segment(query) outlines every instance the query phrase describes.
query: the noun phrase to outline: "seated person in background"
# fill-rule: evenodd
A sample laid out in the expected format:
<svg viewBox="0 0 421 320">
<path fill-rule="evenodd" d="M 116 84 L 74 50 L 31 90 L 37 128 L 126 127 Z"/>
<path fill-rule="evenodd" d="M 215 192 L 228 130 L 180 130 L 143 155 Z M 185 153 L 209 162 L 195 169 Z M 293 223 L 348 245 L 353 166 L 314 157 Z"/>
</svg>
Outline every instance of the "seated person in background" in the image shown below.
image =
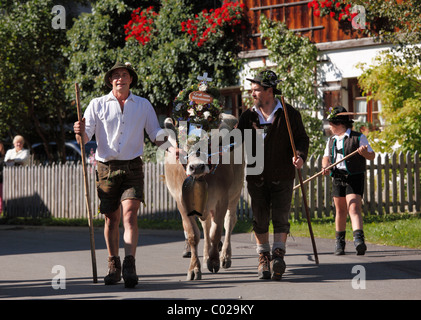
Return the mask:
<svg viewBox="0 0 421 320">
<path fill-rule="evenodd" d="M 28 149 L 24 149 L 24 144 L 25 142 L 23 137 L 19 135 L 18 135 L 14 137 L 13 142 L 14 148 L 7 151 L 4 159 L 4 163 L 8 166 L 19 165 L 29 165 L 30 159 L 30 154 Z"/>
</svg>

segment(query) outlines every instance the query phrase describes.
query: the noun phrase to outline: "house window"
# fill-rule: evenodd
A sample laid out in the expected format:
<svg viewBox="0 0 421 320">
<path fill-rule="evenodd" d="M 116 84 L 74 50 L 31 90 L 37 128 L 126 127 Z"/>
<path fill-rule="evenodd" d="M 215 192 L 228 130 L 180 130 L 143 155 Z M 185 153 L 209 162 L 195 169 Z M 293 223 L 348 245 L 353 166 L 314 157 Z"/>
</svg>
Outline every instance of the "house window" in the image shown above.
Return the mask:
<svg viewBox="0 0 421 320">
<path fill-rule="evenodd" d="M 373 101 L 372 117 L 372 121 L 371 121 L 377 128 L 381 128 L 384 127 L 385 123 L 384 119 L 380 116 L 381 110 L 381 102 L 376 100 L 377 101 Z"/>
<path fill-rule="evenodd" d="M 359 86 L 357 78 L 345 78 L 340 81 L 328 82 L 323 83 L 321 90 L 323 92 L 324 114 L 324 119 L 329 111 L 329 108 L 341 105 L 345 107 L 352 114 L 351 117 L 356 122 L 372 123 L 371 129 L 381 129 L 384 125 L 384 119 L 380 118 L 381 105 L 380 101 L 374 100 L 368 100 L 366 96 L 363 96 L 362 91 Z M 329 126 L 325 125 L 325 130 Z"/>
<path fill-rule="evenodd" d="M 367 101 L 366 97 L 355 97 L 353 101 L 354 110 L 354 120 L 360 122 L 367 122 Z"/>
<path fill-rule="evenodd" d="M 384 121 L 379 114 L 381 110 L 381 105 L 380 101 L 374 100 L 367 100 L 367 97 L 362 95 L 362 91 L 358 84 L 358 78 L 349 78 L 347 87 L 348 95 L 348 101 L 349 111 L 354 113 L 354 120 L 360 122 L 365 122 L 372 123 L 374 128 L 379 128 L 384 125 Z"/>
</svg>

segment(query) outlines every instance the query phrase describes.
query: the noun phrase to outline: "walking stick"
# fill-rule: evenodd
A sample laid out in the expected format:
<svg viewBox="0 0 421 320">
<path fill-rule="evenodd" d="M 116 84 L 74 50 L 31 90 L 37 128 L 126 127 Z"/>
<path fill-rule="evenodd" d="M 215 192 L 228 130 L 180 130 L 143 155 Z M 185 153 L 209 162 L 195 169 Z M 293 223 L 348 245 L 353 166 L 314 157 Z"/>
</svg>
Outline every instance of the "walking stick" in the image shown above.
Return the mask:
<svg viewBox="0 0 421 320">
<path fill-rule="evenodd" d="M 83 140 L 83 135 L 81 135 L 80 143 L 81 153 L 83 172 L 84 181 L 85 197 L 86 205 L 88 212 L 88 221 L 90 233 L 91 258 L 92 261 L 93 283 L 97 283 L 97 271 L 95 251 L 95 247 L 94 234 L 92 213 L 90 204 L 89 189 L 87 176 L 87 172 L 85 150 L 85 144 Z M 80 95 L 78 83 L 75 83 L 76 99 L 78 118 L 80 122 L 82 119 L 80 104 Z"/>
<path fill-rule="evenodd" d="M 359 152 L 356 150 L 346 156 L 340 160 L 332 164 L 325 168 L 325 170 L 329 170 L 338 164 L 344 161 Z M 301 183 L 305 184 L 312 180 L 323 173 L 323 170 L 312 176 L 303 182 Z M 294 186 L 293 190 L 297 189 L 302 184 L 297 184 L 299 185 Z"/>
<path fill-rule="evenodd" d="M 314 254 L 315 258 L 315 262 L 318 266 L 319 262 L 318 255 L 313 233 L 311 223 L 308 205 L 307 203 L 307 199 L 304 187 L 301 173 L 300 169 L 297 169 L 297 171 L 301 187 L 303 198 L 304 206 L 305 208 L 307 221 L 313 249 Z M 294 158 L 296 159 L 297 157 L 295 145 L 290 124 L 285 102 L 283 96 L 281 96 L 281 100 L 287 126 L 290 138 L 291 145 L 293 150 Z"/>
</svg>

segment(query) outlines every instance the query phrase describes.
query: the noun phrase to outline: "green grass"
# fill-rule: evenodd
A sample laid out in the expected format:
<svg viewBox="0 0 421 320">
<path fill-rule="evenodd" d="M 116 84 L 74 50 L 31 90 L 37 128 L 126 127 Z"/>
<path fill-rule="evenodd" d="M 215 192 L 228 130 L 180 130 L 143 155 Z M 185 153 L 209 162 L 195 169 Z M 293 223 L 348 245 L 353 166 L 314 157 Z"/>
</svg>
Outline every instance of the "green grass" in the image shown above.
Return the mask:
<svg viewBox="0 0 421 320">
<path fill-rule="evenodd" d="M 366 242 L 374 244 L 397 246 L 411 248 L 421 249 L 421 214 L 392 214 L 380 216 L 364 216 L 364 230 Z M 314 236 L 317 238 L 335 239 L 335 225 L 333 217 L 320 219 L 313 219 L 311 224 Z M 291 221 L 291 234 L 294 236 L 309 236 L 309 230 L 307 220 Z M 347 240 L 352 240 L 352 229 L 349 220 L 347 226 L 347 232 L 346 236 Z"/>
<path fill-rule="evenodd" d="M 364 230 L 367 243 L 396 246 L 411 248 L 421 249 L 421 214 L 392 214 L 380 216 L 364 216 Z M 13 218 L 1 217 L 0 224 L 17 225 L 59 226 L 88 226 L 87 219 L 68 219 L 46 218 Z M 311 223 L 314 236 L 320 238 L 334 239 L 335 235 L 335 226 L 333 217 L 313 219 Z M 182 224 L 180 220 L 153 220 L 141 219 L 139 222 L 139 228 L 148 229 L 182 230 Z M 307 219 L 291 219 L 291 235 L 297 237 L 308 237 L 309 233 Z M 252 226 L 251 221 L 247 221 L 239 220 L 234 229 L 234 233 L 247 233 L 252 231 Z M 347 240 L 352 240 L 352 231 L 349 221 L 347 227 Z M 94 219 L 94 226 L 99 227 L 103 226 L 104 220 Z M 269 231 L 272 232 L 272 225 Z"/>
</svg>

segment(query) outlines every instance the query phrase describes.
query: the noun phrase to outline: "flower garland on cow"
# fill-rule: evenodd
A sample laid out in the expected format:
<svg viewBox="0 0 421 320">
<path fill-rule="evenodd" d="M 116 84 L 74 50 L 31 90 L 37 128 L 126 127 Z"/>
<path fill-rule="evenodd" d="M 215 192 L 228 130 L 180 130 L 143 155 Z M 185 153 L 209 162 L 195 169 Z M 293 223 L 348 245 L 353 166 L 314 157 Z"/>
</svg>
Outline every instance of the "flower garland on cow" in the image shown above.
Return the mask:
<svg viewBox="0 0 421 320">
<path fill-rule="evenodd" d="M 202 76 L 196 78 L 201 81 L 179 92 L 173 103 L 173 109 L 172 118 L 178 132 L 178 140 L 185 143 L 186 151 L 195 154 L 200 150 L 200 156 L 204 156 L 204 161 L 207 161 L 212 171 L 216 170 L 217 165 L 212 165 L 211 160 L 211 153 L 201 151 L 201 146 L 209 147 L 211 133 L 212 129 L 218 129 L 221 122 L 221 115 L 223 107 L 219 99 L 220 95 L 219 90 L 209 85 L 208 82 L 213 80 L 207 77 L 207 72 Z M 207 200 L 208 186 L 204 176 L 197 177 L 189 174 L 183 183 L 182 190 L 182 198 L 184 202 L 189 216 L 194 215 L 202 215 Z"/>
<path fill-rule="evenodd" d="M 187 140 L 188 147 L 193 145 L 204 139 L 209 139 L 212 129 L 217 129 L 220 123 L 220 116 L 223 110 L 223 106 L 220 100 L 220 94 L 218 89 L 211 87 L 207 82 L 212 79 L 206 78 L 207 74 L 203 77 L 198 77 L 199 79 L 204 78 L 199 84 L 195 84 L 179 92 L 173 103 L 173 113 L 172 117 L 178 129 L 178 133 L 180 138 L 184 135 L 188 135 Z M 185 127 L 186 123 L 188 127 Z"/>
</svg>

